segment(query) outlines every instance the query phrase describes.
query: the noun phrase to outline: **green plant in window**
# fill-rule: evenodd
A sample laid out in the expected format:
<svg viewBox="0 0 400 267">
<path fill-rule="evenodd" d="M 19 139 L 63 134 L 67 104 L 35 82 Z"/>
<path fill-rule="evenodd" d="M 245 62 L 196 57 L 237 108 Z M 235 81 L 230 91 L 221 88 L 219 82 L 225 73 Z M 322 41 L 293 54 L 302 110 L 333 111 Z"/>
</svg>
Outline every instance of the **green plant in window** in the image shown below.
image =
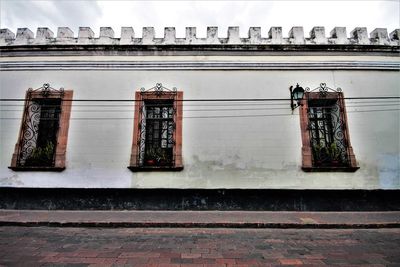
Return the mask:
<svg viewBox="0 0 400 267">
<path fill-rule="evenodd" d="M 49 166 L 52 164 L 54 155 L 54 145 L 52 142 L 48 141 L 45 147 L 35 147 L 29 157 L 28 156 L 25 162 L 25 165 L 30 166 Z"/>
<path fill-rule="evenodd" d="M 341 152 L 336 143 L 337 142 L 332 142 L 328 148 L 328 153 L 332 161 L 339 161 L 341 157 Z"/>
<path fill-rule="evenodd" d="M 320 145 L 321 144 L 317 144 L 313 146 L 313 153 L 316 160 L 321 160 L 323 159 L 325 154 L 326 154 L 326 150 L 325 147 Z"/>
<path fill-rule="evenodd" d="M 165 164 L 169 162 L 170 160 L 170 158 L 166 150 L 159 147 L 151 147 L 146 151 L 147 163 L 150 165 L 154 165 Z"/>
<path fill-rule="evenodd" d="M 329 144 L 325 146 L 325 145 L 318 144 L 313 146 L 313 152 L 314 160 L 315 160 L 317 164 L 329 164 L 340 163 L 342 154 L 342 153 L 336 142 L 332 142 L 334 143 Z"/>
</svg>

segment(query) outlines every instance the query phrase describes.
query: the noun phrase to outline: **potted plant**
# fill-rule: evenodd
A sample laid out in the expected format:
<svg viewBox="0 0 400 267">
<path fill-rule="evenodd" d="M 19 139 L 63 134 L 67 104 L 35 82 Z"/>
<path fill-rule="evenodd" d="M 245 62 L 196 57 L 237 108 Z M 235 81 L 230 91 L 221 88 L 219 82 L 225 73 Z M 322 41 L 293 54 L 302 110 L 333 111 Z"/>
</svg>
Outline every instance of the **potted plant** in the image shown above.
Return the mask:
<svg viewBox="0 0 400 267">
<path fill-rule="evenodd" d="M 157 156 L 156 149 L 152 147 L 150 147 L 146 152 L 146 165 L 150 165 L 151 166 L 156 165 L 156 160 Z"/>
<path fill-rule="evenodd" d="M 332 164 L 335 165 L 339 164 L 341 157 L 341 152 L 336 143 L 337 142 L 332 142 L 328 148 L 328 153 Z"/>
<path fill-rule="evenodd" d="M 314 159 L 316 163 L 316 165 L 321 165 L 325 160 L 326 162 L 327 154 L 328 154 L 327 151 L 326 147 L 319 144 L 313 146 L 313 151 Z"/>
<path fill-rule="evenodd" d="M 52 142 L 48 141 L 45 147 L 35 147 L 30 155 L 26 158 L 25 163 L 26 166 L 51 166 L 52 162 L 53 162 L 54 152 L 54 145 Z"/>
<path fill-rule="evenodd" d="M 156 148 L 152 147 L 150 148 L 149 148 L 146 154 L 146 165 L 153 166 L 158 165 L 158 166 L 162 165 L 166 165 L 169 161 L 169 157 L 166 151 L 163 149 L 159 147 Z"/>
</svg>

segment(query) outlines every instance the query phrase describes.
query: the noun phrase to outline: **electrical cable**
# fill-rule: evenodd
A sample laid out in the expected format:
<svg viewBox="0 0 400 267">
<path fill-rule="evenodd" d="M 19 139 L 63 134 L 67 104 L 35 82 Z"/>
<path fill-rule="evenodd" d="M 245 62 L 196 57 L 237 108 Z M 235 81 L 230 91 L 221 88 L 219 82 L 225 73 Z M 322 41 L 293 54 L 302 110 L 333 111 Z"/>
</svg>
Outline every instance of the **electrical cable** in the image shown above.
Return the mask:
<svg viewBox="0 0 400 267">
<path fill-rule="evenodd" d="M 245 117 L 249 118 L 256 117 L 271 117 L 288 116 L 292 116 L 295 114 L 290 113 L 284 114 L 258 114 L 236 115 L 229 115 L 207 116 L 183 116 L 184 119 L 197 118 L 234 118 Z M 131 117 L 107 117 L 109 118 L 101 117 L 97 117 L 99 118 L 93 117 L 89 118 L 89 117 L 74 117 L 69 119 L 74 120 L 132 120 L 135 118 Z M 400 109 L 377 109 L 373 110 L 359 110 L 347 111 L 347 113 L 354 113 L 375 112 L 400 111 Z M 0 117 L 0 120 L 19 120 L 22 118 L 14 118 Z M 59 120 L 57 119 L 47 119 L 50 120 Z M 47 120 L 42 118 L 41 118 L 41 120 Z"/>
<path fill-rule="evenodd" d="M 286 110 L 289 108 L 285 107 L 269 107 L 265 108 L 235 108 L 213 109 L 183 109 L 183 112 L 218 112 L 223 111 L 221 112 L 228 111 L 243 111 L 264 110 Z M 134 112 L 134 110 L 132 109 L 117 109 L 109 110 L 105 109 L 99 110 L 88 110 L 76 109 L 72 111 L 75 112 L 102 112 L 100 113 L 107 112 Z M 365 107 L 371 107 L 373 106 L 378 107 L 399 106 L 400 106 L 400 103 L 396 104 L 374 105 L 347 105 L 346 108 Z M 3 109 L 2 112 L 17 112 L 22 111 L 22 109 Z"/>
<path fill-rule="evenodd" d="M 224 103 L 220 104 L 193 104 L 189 103 L 182 105 L 185 107 L 209 107 L 207 106 L 217 107 L 222 106 L 220 107 L 251 106 L 266 106 L 264 105 L 273 106 L 279 106 L 286 107 L 288 103 L 284 102 L 285 103 L 267 103 L 269 104 L 261 103 L 240 103 L 228 104 Z M 133 104 L 71 104 L 72 107 L 129 107 L 134 108 L 136 104 L 132 103 Z M 385 104 L 389 104 L 396 103 L 400 104 L 400 99 L 398 100 L 390 100 L 368 101 L 359 101 L 355 102 L 351 101 L 347 101 L 347 103 L 353 104 L 368 104 L 366 106 L 381 106 L 377 103 Z M 24 104 L 4 104 L 0 103 L 0 107 L 24 107 Z M 158 104 L 160 105 L 152 104 L 146 104 L 146 106 L 153 107 L 161 106 L 165 106 L 165 104 Z M 378 105 L 368 105 L 369 102 Z M 46 105 L 50 107 L 56 105 Z"/>
<path fill-rule="evenodd" d="M 243 98 L 231 99 L 225 98 L 227 99 L 170 99 L 179 102 L 235 102 L 239 101 L 254 102 L 263 101 L 261 102 L 274 101 L 290 101 L 290 99 L 284 98 L 251 98 L 247 99 Z M 65 99 L 62 101 L 79 102 L 139 102 L 144 100 L 128 99 Z M 371 96 L 367 97 L 344 97 L 343 99 L 349 100 L 368 99 L 400 99 L 400 96 L 374 96 L 376 97 Z M 25 99 L 0 99 L 0 102 L 5 101 L 3 102 L 16 101 L 25 101 Z"/>
<path fill-rule="evenodd" d="M 220 106 L 223 107 L 247 106 L 249 108 L 229 108 L 207 109 L 183 109 L 184 112 L 217 112 L 240 111 L 278 110 L 288 110 L 286 101 L 290 100 L 288 99 L 189 99 L 181 101 L 210 101 L 214 103 L 202 104 L 194 104 L 190 103 L 182 105 L 190 107 L 192 106 L 205 107 L 209 106 L 216 107 Z M 353 108 L 382 107 L 400 106 L 400 97 L 394 96 L 387 96 L 383 97 L 358 97 L 344 98 L 349 99 L 347 108 Z M 112 104 L 70 104 L 76 108 L 72 112 L 133 112 L 134 110 L 135 104 Z M 287 116 L 293 114 L 252 114 L 230 115 L 202 116 L 184 116 L 184 118 L 218 118 L 251 117 Z M 76 99 L 70 101 L 87 102 L 102 102 L 109 101 L 114 102 L 137 101 L 135 100 L 121 100 L 111 99 L 107 100 L 89 99 Z M 371 110 L 348 110 L 347 113 L 375 112 L 396 111 L 400 109 L 375 109 Z M 113 119 L 134 119 L 132 118 L 119 118 L 115 117 L 103 118 L 96 118 L 70 118 L 79 120 L 86 119 L 88 120 L 93 119 L 99 120 L 100 119 L 108 120 Z M 132 109 L 126 110 L 115 109 L 89 110 L 93 107 L 113 108 L 118 107 L 129 107 Z M 15 107 L 24 107 L 24 104 L 4 104 L 0 103 L 0 106 Z M 15 101 L 25 101 L 25 99 L 0 99 L 0 101 L 4 101 L 8 102 Z M 284 103 L 260 103 L 260 101 L 285 101 Z M 23 112 L 23 108 L 19 110 L 0 110 L 2 112 Z M 165 104 L 147 104 L 145 105 L 155 107 L 160 106 L 165 106 Z M 12 118 L 2 117 L 1 120 L 14 119 L 21 119 L 19 118 Z M 228 101 L 236 102 L 231 104 L 227 104 Z M 367 101 L 375 98 L 376 101 Z M 260 108 L 251 106 L 264 106 Z M 264 107 L 266 106 L 275 106 L 273 107 Z M 214 102 L 224 102 L 222 103 L 216 103 Z M 86 109 L 78 109 L 81 107 Z"/>
</svg>

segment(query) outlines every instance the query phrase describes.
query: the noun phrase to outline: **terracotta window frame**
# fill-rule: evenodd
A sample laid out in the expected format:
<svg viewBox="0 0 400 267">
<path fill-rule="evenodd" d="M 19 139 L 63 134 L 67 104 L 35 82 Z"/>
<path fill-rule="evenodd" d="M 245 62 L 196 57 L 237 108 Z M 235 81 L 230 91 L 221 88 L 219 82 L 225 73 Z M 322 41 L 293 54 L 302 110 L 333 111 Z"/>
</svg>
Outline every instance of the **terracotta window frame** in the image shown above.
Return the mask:
<svg viewBox="0 0 400 267">
<path fill-rule="evenodd" d="M 36 90 L 29 89 L 26 93 L 24 105 L 23 117 L 22 117 L 18 140 L 16 144 L 9 168 L 15 171 L 63 171 L 66 167 L 66 153 L 70 118 L 73 95 L 73 90 L 65 90 L 61 88 L 60 90 L 51 90 L 45 86 Z M 37 99 L 60 99 L 61 103 L 60 108 L 59 127 L 57 132 L 55 157 L 53 166 L 20 166 L 18 162 L 19 155 L 21 151 L 22 140 L 24 135 L 24 123 L 27 118 L 27 109 L 30 102 Z"/>
<path fill-rule="evenodd" d="M 303 100 L 301 100 L 299 113 L 300 117 L 300 124 L 302 140 L 302 170 L 306 172 L 355 172 L 358 168 L 354 152 L 351 144 L 346 110 L 343 92 L 325 92 L 321 94 L 320 92 L 305 92 Z M 328 100 L 337 101 L 340 108 L 339 114 L 342 124 L 343 139 L 345 143 L 345 149 L 347 156 L 347 166 L 316 166 L 313 160 L 313 157 L 309 126 L 310 124 L 309 116 L 310 100 Z"/>
<path fill-rule="evenodd" d="M 182 117 L 183 109 L 183 91 L 170 91 L 172 92 L 164 91 L 142 91 L 135 91 L 135 108 L 134 119 L 133 136 L 131 152 L 130 163 L 128 167 L 131 171 L 137 172 L 144 171 L 179 171 L 183 170 L 182 149 L 182 123 L 183 115 Z M 140 132 L 140 125 L 142 112 L 141 111 L 146 102 L 147 102 L 153 100 L 173 100 L 174 116 L 174 122 L 175 124 L 173 136 L 174 143 L 173 148 L 173 166 L 147 166 L 141 163 L 139 159 L 139 146 L 141 141 Z"/>
</svg>

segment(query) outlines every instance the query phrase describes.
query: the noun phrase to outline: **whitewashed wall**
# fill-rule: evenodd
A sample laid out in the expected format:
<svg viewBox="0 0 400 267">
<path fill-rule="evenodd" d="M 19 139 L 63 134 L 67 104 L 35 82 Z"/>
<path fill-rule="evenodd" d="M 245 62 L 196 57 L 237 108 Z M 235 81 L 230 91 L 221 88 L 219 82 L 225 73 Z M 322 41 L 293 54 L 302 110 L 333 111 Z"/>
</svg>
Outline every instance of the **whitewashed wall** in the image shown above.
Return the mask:
<svg viewBox="0 0 400 267">
<path fill-rule="evenodd" d="M 277 107 L 285 109 L 219 112 L 189 111 L 213 107 L 199 107 L 185 101 L 183 127 L 183 150 L 184 170 L 180 172 L 132 172 L 128 169 L 133 129 L 133 109 L 128 106 L 109 108 L 127 110 L 123 112 L 81 112 L 90 108 L 81 106 L 89 103 L 75 103 L 72 109 L 67 150 L 67 169 L 60 173 L 38 172 L 18 172 L 8 169 L 17 138 L 22 116 L 22 107 L 0 107 L 1 117 L 18 119 L 0 119 L 0 186 L 23 187 L 72 187 L 95 188 L 275 188 L 298 189 L 400 189 L 400 183 L 400 115 L 399 111 L 373 112 L 353 112 L 355 111 L 384 109 L 378 106 L 354 107 L 356 101 L 346 101 L 351 140 L 360 169 L 354 173 L 306 173 L 301 170 L 301 139 L 298 109 L 292 116 L 288 101 Z M 177 70 L 80 70 L 4 71 L 0 73 L 1 98 L 23 98 L 28 87 L 36 88 L 47 82 L 56 88 L 74 89 L 74 99 L 133 99 L 135 91 L 142 87 L 149 88 L 160 82 L 167 87 L 176 87 L 184 92 L 184 99 L 211 98 L 289 98 L 288 86 L 298 83 L 304 87 L 316 88 L 322 81 L 332 88 L 341 87 L 346 97 L 373 96 L 399 96 L 400 75 L 398 71 L 349 70 Z M 288 114 L 283 116 L 224 118 L 187 118 L 196 116 L 239 115 L 246 114 Z M 78 119 L 95 117 L 110 118 L 109 120 Z M 264 108 L 272 107 L 266 101 Z M 389 108 L 399 109 L 399 105 Z"/>
</svg>

